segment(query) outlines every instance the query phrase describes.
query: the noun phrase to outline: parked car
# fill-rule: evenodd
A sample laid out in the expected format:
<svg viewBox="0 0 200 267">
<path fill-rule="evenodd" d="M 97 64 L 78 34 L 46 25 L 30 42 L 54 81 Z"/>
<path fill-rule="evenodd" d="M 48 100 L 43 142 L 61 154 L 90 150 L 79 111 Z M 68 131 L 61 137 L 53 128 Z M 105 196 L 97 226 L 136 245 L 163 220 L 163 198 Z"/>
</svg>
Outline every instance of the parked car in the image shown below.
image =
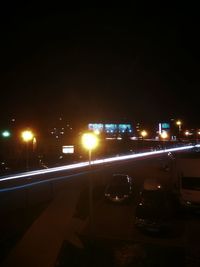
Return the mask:
<svg viewBox="0 0 200 267">
<path fill-rule="evenodd" d="M 173 220 L 174 212 L 172 199 L 170 193 L 167 192 L 161 189 L 162 190 L 147 190 L 145 189 L 140 192 L 140 194 L 136 208 L 135 217 L 135 224 L 139 229 L 150 232 L 159 233 L 165 233 L 171 230 Z"/>
<path fill-rule="evenodd" d="M 133 178 L 126 174 L 113 174 L 110 180 L 105 189 L 105 196 L 106 200 L 117 203 L 127 202 L 132 198 L 133 192 Z"/>
</svg>

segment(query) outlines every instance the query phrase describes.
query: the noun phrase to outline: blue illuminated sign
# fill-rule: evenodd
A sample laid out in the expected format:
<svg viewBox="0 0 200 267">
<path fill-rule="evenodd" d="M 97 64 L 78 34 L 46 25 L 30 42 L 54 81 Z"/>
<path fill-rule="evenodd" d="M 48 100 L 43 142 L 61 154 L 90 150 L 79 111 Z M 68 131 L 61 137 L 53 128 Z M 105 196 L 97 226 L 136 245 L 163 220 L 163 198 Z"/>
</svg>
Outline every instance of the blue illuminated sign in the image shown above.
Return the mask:
<svg viewBox="0 0 200 267">
<path fill-rule="evenodd" d="M 170 127 L 169 123 L 162 123 L 161 127 L 163 128 L 161 129 L 169 129 Z"/>
<path fill-rule="evenodd" d="M 128 132 L 126 133 L 130 132 L 128 133 L 132 132 L 132 129 L 131 124 L 119 124 L 118 127 L 118 129 L 120 133 L 123 133 Z"/>
<path fill-rule="evenodd" d="M 90 123 L 89 125 L 88 123 L 88 128 L 89 130 L 98 131 L 102 132 L 103 130 L 103 124 L 99 123 Z"/>
<path fill-rule="evenodd" d="M 118 124 L 105 124 L 105 131 L 108 133 L 112 133 L 117 132 L 118 129 L 116 128 L 118 128 L 117 125 Z"/>
<path fill-rule="evenodd" d="M 99 123 L 92 123 L 88 124 L 88 129 L 94 131 L 104 132 L 109 133 L 131 133 L 133 132 L 132 125 L 130 124 L 119 124 L 111 123 L 107 124 Z"/>
</svg>

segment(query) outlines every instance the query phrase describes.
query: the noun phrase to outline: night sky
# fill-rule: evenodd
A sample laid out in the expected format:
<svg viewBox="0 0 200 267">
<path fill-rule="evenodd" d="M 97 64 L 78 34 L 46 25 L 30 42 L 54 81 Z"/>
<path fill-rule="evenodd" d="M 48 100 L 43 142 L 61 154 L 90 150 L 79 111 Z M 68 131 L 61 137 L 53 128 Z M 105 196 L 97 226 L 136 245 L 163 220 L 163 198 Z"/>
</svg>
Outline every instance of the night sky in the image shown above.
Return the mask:
<svg viewBox="0 0 200 267">
<path fill-rule="evenodd" d="M 198 93 L 200 84 L 199 79 L 199 22 L 198 13 L 186 8 L 181 10 L 161 9 L 152 11 L 133 8 L 74 8 L 66 7 L 41 9 L 31 4 L 20 6 L 16 5 L 1 7 L 0 81 L 1 95 L 0 101 L 1 121 L 11 117 L 15 117 L 25 121 L 47 123 L 60 116 L 71 122 L 80 123 L 91 121 L 126 121 L 150 123 L 179 118 L 192 127 L 200 127 L 199 104 Z"/>
</svg>

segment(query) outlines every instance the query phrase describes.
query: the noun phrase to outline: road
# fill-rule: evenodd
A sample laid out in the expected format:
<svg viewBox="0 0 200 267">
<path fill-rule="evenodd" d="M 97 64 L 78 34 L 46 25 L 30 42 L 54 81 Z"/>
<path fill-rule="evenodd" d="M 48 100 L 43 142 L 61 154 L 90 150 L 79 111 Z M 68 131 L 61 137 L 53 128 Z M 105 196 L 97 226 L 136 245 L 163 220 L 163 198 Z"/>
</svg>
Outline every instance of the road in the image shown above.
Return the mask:
<svg viewBox="0 0 200 267">
<path fill-rule="evenodd" d="M 138 194 L 146 177 L 158 177 L 163 185 L 169 189 L 171 186 L 171 171 L 165 172 L 162 167 L 166 159 L 166 155 L 162 155 L 151 159 L 131 160 L 122 163 L 118 163 L 105 166 L 96 171 L 91 174 L 83 174 L 64 183 L 63 181 L 53 187 L 48 196 L 53 196 L 43 202 L 44 206 L 37 210 L 35 216 L 31 216 L 30 223 L 23 230 L 17 241 L 9 250 L 3 258 L 2 266 L 53 266 L 65 266 L 64 264 L 72 266 L 128 266 L 130 262 L 136 266 L 199 266 L 198 257 L 194 253 L 194 248 L 200 247 L 200 243 L 198 237 L 200 236 L 199 221 L 199 217 L 191 215 L 186 215 L 178 217 L 174 220 L 174 234 L 166 237 L 152 236 L 139 232 L 134 226 L 134 212 Z M 105 201 L 103 193 L 105 186 L 108 181 L 110 174 L 119 172 L 127 173 L 135 179 L 135 196 L 130 204 L 126 205 L 114 205 Z M 90 212 L 89 207 L 89 195 L 88 193 L 89 175 L 92 175 L 93 183 L 93 195 L 94 207 L 93 212 L 94 216 L 91 240 L 91 230 L 88 218 Z M 32 204 L 31 198 L 36 198 L 36 194 L 31 194 L 29 200 Z M 91 263 L 91 250 L 93 257 L 93 265 Z M 31 205 L 28 205 L 28 209 L 32 210 Z M 46 192 L 44 187 L 42 193 Z M 14 226 L 11 224 L 10 229 Z"/>
</svg>

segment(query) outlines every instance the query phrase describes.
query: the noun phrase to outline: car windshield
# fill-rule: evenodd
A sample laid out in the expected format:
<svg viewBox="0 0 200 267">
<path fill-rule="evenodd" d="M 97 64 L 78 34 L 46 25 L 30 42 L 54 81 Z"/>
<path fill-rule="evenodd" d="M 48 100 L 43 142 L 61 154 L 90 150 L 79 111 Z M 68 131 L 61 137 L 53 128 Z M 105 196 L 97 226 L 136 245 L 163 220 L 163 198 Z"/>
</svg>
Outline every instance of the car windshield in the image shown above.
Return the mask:
<svg viewBox="0 0 200 267">
<path fill-rule="evenodd" d="M 167 216 L 169 213 L 168 199 L 166 197 L 165 193 L 161 192 L 163 191 L 155 190 L 157 191 L 149 190 L 145 190 L 147 191 L 143 191 L 140 197 L 137 210 L 137 216 L 144 218 L 151 218 Z"/>
<path fill-rule="evenodd" d="M 111 180 L 109 184 L 107 185 L 106 192 L 113 193 L 119 192 L 123 193 L 127 193 L 130 189 L 130 186 L 129 181 L 127 177 L 128 176 L 122 175 L 114 175 Z"/>
<path fill-rule="evenodd" d="M 182 188 L 184 189 L 188 189 L 193 190 L 200 191 L 200 177 L 183 177 L 181 178 L 182 184 Z"/>
<path fill-rule="evenodd" d="M 123 175 L 115 175 L 112 177 L 111 184 L 114 185 L 124 185 L 128 184 L 129 180 L 127 176 Z"/>
<path fill-rule="evenodd" d="M 126 184 L 118 185 L 114 184 L 116 185 L 110 185 L 108 186 L 108 190 L 106 191 L 113 192 L 128 192 L 130 190 L 130 186 Z"/>
<path fill-rule="evenodd" d="M 141 192 L 141 196 L 140 196 L 143 201 L 148 204 L 148 203 L 152 204 L 156 204 L 163 203 L 165 199 L 165 193 L 164 195 L 163 191 L 159 190 L 145 190 Z"/>
</svg>

